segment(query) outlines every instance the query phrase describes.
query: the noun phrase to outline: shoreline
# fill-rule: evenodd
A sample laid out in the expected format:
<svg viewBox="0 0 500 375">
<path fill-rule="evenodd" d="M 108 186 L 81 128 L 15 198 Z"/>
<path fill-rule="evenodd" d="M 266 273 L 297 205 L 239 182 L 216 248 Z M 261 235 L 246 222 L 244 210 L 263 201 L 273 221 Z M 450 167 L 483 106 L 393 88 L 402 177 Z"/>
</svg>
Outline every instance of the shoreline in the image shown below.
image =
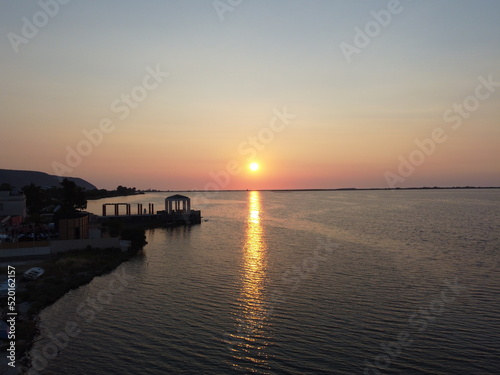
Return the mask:
<svg viewBox="0 0 500 375">
<path fill-rule="evenodd" d="M 89 248 L 56 255 L 46 259 L 42 259 L 36 262 L 36 266 L 44 268 L 45 272 L 38 280 L 24 280 L 23 272 L 32 267 L 34 263 L 18 266 L 16 268 L 16 313 L 17 311 L 15 336 L 16 350 L 16 365 L 15 370 L 24 373 L 29 370 L 31 363 L 30 352 L 40 332 L 39 326 L 40 322 L 40 313 L 46 308 L 57 302 L 69 292 L 90 283 L 96 277 L 108 274 L 113 271 L 121 264 L 138 256 L 144 245 L 146 244 L 144 239 L 144 243 L 136 243 L 129 251 L 123 252 L 119 249 L 111 248 L 104 249 L 96 248 Z M 2 341 L 1 347 L 4 352 L 9 348 L 9 340 Z M 7 296 L 1 298 L 2 306 L 7 307 Z"/>
<path fill-rule="evenodd" d="M 154 193 L 219 193 L 242 192 L 252 191 L 273 192 L 326 192 L 335 191 L 339 192 L 348 191 L 392 191 L 415 190 L 477 190 L 500 189 L 500 187 L 492 186 L 464 186 L 448 187 L 430 186 L 428 187 L 398 187 L 392 188 L 388 187 L 358 188 L 353 187 L 347 188 L 314 188 L 280 189 L 236 189 L 214 190 L 202 190 L 204 189 L 196 190 L 164 190 L 150 191 Z"/>
</svg>

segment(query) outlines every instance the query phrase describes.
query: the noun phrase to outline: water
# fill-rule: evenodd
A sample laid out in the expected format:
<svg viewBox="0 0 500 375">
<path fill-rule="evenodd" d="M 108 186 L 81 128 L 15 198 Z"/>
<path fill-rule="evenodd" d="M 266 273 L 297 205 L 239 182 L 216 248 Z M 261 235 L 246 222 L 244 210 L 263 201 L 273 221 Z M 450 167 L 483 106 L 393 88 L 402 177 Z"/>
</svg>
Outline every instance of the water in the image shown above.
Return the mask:
<svg viewBox="0 0 500 375">
<path fill-rule="evenodd" d="M 206 223 L 188 228 L 158 229 L 147 231 L 148 244 L 141 255 L 115 270 L 70 293 L 41 314 L 41 340 L 35 344 L 35 368 L 42 374 L 345 374 L 497 374 L 500 367 L 500 238 L 500 190 L 434 190 L 424 191 L 266 192 L 234 192 L 194 197 L 193 208 L 201 208 Z M 155 209 L 162 209 L 165 193 L 152 193 L 141 196 L 113 198 L 105 202 L 155 203 Z M 67 342 L 62 334 L 69 321 L 78 334 Z M 99 213 L 102 202 L 90 202 L 89 210 Z M 60 340 L 57 353 L 51 339 L 52 335 Z"/>
</svg>

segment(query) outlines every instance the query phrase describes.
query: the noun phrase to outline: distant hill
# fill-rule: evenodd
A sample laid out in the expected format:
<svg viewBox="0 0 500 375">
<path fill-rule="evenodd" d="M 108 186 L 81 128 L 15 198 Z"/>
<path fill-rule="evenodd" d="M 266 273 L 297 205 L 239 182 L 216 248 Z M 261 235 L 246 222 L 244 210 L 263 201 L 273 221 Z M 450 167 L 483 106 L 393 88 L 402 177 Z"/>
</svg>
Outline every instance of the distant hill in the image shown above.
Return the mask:
<svg viewBox="0 0 500 375">
<path fill-rule="evenodd" d="M 46 187 L 60 187 L 60 179 L 59 177 L 42 172 L 34 171 L 10 170 L 4 169 L 0 169 L 0 184 L 7 183 L 14 187 L 19 189 L 32 183 L 39 186 Z M 64 177 L 71 181 L 74 181 L 76 185 L 89 190 L 97 189 L 94 185 L 80 178 Z"/>
</svg>

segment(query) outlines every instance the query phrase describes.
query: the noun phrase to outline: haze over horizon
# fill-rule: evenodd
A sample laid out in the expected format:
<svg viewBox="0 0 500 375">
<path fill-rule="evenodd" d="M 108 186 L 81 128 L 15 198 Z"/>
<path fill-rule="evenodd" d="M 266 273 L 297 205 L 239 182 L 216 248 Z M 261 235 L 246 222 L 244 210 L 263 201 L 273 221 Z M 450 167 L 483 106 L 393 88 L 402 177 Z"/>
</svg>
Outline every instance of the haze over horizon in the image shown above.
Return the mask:
<svg viewBox="0 0 500 375">
<path fill-rule="evenodd" d="M 0 98 L 1 127 L 0 168 L 30 170 L 83 178 L 101 188 L 113 189 L 120 185 L 166 190 L 241 189 L 376 188 L 426 186 L 500 186 L 499 120 L 500 116 L 500 23 L 500 2 L 492 0 L 423 2 L 400 0 L 362 2 L 342 1 L 230 1 L 224 0 L 116 1 L 41 0 L 30 2 L 1 2 L 0 7 L 0 78 L 3 89 Z"/>
</svg>

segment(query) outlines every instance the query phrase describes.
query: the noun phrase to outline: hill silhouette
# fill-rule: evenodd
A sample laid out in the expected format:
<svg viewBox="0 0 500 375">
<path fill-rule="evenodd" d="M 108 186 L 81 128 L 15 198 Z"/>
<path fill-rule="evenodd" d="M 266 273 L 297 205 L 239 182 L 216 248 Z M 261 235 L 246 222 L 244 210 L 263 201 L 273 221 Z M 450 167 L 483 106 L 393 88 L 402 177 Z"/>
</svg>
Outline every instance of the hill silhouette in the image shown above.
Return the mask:
<svg viewBox="0 0 500 375">
<path fill-rule="evenodd" d="M 47 174 L 43 172 L 33 171 L 16 170 L 0 169 L 0 184 L 7 183 L 16 188 L 19 189 L 32 183 L 39 186 L 46 187 L 60 187 L 61 178 L 57 176 Z M 74 181 L 76 185 L 90 191 L 97 188 L 94 185 L 83 179 L 71 177 L 64 177 L 71 181 Z"/>
</svg>

